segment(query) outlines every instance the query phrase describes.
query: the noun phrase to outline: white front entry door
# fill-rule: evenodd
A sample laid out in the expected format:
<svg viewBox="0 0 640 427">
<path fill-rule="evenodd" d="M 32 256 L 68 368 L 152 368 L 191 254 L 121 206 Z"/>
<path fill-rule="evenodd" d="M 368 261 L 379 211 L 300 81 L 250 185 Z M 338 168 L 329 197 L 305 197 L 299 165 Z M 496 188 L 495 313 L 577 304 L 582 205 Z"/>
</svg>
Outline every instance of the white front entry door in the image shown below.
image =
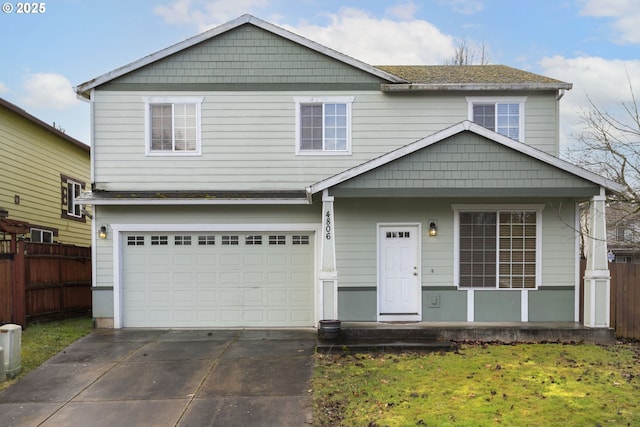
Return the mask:
<svg viewBox="0 0 640 427">
<path fill-rule="evenodd" d="M 420 229 L 418 225 L 380 225 L 378 229 L 378 251 L 379 255 L 378 266 L 378 320 L 406 320 L 417 321 L 421 320 L 421 305 L 420 244 Z"/>
</svg>

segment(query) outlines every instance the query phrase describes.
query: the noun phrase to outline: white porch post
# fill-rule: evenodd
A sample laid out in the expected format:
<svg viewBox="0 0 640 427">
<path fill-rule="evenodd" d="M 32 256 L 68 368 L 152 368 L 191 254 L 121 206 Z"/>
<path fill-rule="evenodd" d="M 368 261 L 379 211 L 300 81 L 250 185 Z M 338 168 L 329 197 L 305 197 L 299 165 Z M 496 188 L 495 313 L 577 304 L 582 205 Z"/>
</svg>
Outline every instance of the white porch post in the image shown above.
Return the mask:
<svg viewBox="0 0 640 427">
<path fill-rule="evenodd" d="M 587 259 L 584 280 L 584 325 L 591 327 L 610 327 L 610 275 L 607 256 L 605 198 L 604 189 L 601 189 L 601 194 L 591 198 L 588 221 L 588 235 L 585 242 Z"/>
<path fill-rule="evenodd" d="M 323 191 L 322 227 L 321 240 L 321 265 L 320 272 L 321 306 L 320 319 L 338 319 L 337 280 L 335 245 L 334 198 L 328 194 L 328 189 Z"/>
</svg>

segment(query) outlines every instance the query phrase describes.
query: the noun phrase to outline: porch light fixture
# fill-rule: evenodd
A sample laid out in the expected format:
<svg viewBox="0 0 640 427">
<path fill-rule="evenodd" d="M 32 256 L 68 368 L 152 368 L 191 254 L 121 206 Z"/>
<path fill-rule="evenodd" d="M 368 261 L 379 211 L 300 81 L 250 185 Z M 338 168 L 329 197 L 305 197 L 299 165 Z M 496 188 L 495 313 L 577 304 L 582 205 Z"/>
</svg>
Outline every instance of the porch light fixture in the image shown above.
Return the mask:
<svg viewBox="0 0 640 427">
<path fill-rule="evenodd" d="M 101 239 L 106 239 L 107 237 L 107 229 L 106 225 L 101 225 L 99 230 L 98 233 L 98 237 Z"/>
<path fill-rule="evenodd" d="M 437 226 L 434 220 L 430 222 L 429 231 L 429 236 L 437 236 L 438 231 L 437 230 Z"/>
</svg>

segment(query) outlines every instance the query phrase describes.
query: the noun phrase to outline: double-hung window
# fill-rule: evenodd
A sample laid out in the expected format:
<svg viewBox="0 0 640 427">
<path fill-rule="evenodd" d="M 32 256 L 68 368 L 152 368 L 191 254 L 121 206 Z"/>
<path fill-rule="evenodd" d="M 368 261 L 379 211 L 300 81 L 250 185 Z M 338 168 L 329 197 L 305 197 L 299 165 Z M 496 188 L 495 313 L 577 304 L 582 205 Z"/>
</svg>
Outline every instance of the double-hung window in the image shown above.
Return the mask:
<svg viewBox="0 0 640 427">
<path fill-rule="evenodd" d="M 474 207 L 470 206 L 454 206 L 455 216 L 456 278 L 459 288 L 482 289 L 535 289 L 539 285 L 541 266 L 540 236 L 541 230 L 541 206 L 517 206 L 513 207 L 489 206 Z"/>
<path fill-rule="evenodd" d="M 146 97 L 145 102 L 146 134 L 146 155 L 201 155 L 201 105 L 204 99 L 200 97 Z"/>
<path fill-rule="evenodd" d="M 524 142 L 524 105 L 527 98 L 505 97 L 492 98 L 478 97 L 467 97 L 469 112 L 469 120 L 479 125 L 515 140 Z"/>
<path fill-rule="evenodd" d="M 82 189 L 86 186 L 84 183 L 76 179 L 61 174 L 61 218 L 77 221 L 86 221 L 85 217 L 83 213 L 83 205 L 76 203 L 77 199 L 81 196 Z"/>
<path fill-rule="evenodd" d="M 308 154 L 320 154 L 347 155 L 351 153 L 351 108 L 354 97 L 302 98 L 296 97 L 294 101 L 296 105 L 296 153 L 301 155 Z"/>
</svg>

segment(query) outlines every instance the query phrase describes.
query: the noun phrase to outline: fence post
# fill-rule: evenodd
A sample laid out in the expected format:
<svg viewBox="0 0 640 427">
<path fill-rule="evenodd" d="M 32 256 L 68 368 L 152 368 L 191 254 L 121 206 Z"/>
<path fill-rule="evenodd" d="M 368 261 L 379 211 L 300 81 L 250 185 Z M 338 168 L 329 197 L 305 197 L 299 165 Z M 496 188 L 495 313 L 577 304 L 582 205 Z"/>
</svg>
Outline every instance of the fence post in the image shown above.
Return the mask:
<svg viewBox="0 0 640 427">
<path fill-rule="evenodd" d="M 26 303 L 25 298 L 26 276 L 26 264 L 25 257 L 26 246 L 24 241 L 18 241 L 17 244 L 14 261 L 14 271 L 13 290 L 12 294 L 13 300 L 13 309 L 12 322 L 26 328 Z"/>
</svg>

